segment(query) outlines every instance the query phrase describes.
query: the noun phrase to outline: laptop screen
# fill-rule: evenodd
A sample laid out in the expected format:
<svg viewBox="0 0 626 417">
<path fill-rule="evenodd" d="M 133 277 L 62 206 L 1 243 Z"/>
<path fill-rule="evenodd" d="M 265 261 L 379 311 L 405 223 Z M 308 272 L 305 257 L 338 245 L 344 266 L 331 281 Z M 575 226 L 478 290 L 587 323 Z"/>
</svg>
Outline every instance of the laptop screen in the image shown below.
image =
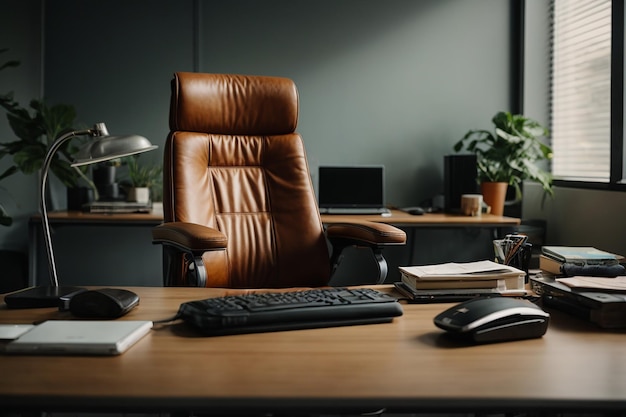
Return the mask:
<svg viewBox="0 0 626 417">
<path fill-rule="evenodd" d="M 318 173 L 318 184 L 319 196 L 318 200 L 320 208 L 360 208 L 381 208 L 385 206 L 384 191 L 384 166 L 320 166 Z"/>
</svg>

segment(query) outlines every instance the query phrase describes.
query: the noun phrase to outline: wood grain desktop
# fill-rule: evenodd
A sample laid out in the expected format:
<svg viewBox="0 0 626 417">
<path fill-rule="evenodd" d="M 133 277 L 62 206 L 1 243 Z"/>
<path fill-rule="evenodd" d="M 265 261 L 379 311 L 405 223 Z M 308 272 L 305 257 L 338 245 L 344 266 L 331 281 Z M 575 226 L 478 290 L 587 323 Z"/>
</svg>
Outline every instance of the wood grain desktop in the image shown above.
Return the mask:
<svg viewBox="0 0 626 417">
<path fill-rule="evenodd" d="M 466 227 L 471 226 L 483 227 L 492 226 L 498 227 L 519 225 L 521 220 L 518 218 L 488 214 L 484 214 L 480 216 L 467 216 L 458 214 L 440 213 L 426 213 L 422 215 L 414 215 L 398 210 L 391 210 L 391 216 L 373 215 L 333 215 L 325 214 L 321 215 L 322 222 L 328 224 L 342 222 L 349 220 L 353 220 L 370 221 L 391 224 L 397 226 L 412 226 L 417 227 L 440 226 L 457 227 L 462 226 Z"/>
<path fill-rule="evenodd" d="M 391 216 L 371 215 L 335 215 L 325 214 L 321 215 L 322 222 L 328 224 L 332 223 L 345 222 L 349 220 L 369 221 L 399 225 L 422 226 L 434 225 L 439 226 L 470 226 L 474 225 L 478 226 L 493 225 L 500 226 L 520 224 L 520 219 L 511 217 L 484 214 L 480 216 L 466 216 L 457 214 L 437 213 L 427 213 L 423 215 L 412 215 L 399 210 L 391 210 Z M 50 212 L 48 217 L 51 224 L 92 223 L 107 223 L 111 224 L 122 223 L 140 223 L 145 222 L 153 224 L 157 224 L 163 221 L 163 213 L 160 209 L 149 213 L 119 213 L 111 214 L 89 213 L 78 211 L 58 211 Z M 31 222 L 40 223 L 40 215 L 36 215 L 31 218 Z"/>
<path fill-rule="evenodd" d="M 157 325 L 151 333 L 121 356 L 104 358 L 82 357 L 0 356 L 0 401 L 3 411 L 46 411 L 151 412 L 157 411 L 252 412 L 330 412 L 337 413 L 370 412 L 385 408 L 389 413 L 542 411 L 555 412 L 605 412 L 626 410 L 626 365 L 623 359 L 626 352 L 626 333 L 605 331 L 579 319 L 554 311 L 547 334 L 542 338 L 486 345 L 469 345 L 449 339 L 433 322 L 433 318 L 452 304 L 404 304 L 404 315 L 387 324 L 381 324 L 219 337 L 198 337 L 196 333 L 181 325 Z M 132 287 L 141 297 L 141 304 L 122 320 L 159 320 L 174 316 L 181 302 L 239 292 L 221 289 Z M 48 319 L 65 319 L 69 316 L 53 309 L 9 310 L 0 304 L 0 323 L 30 323 Z M 378 286 L 380 290 L 394 292 L 391 286 Z"/>
</svg>

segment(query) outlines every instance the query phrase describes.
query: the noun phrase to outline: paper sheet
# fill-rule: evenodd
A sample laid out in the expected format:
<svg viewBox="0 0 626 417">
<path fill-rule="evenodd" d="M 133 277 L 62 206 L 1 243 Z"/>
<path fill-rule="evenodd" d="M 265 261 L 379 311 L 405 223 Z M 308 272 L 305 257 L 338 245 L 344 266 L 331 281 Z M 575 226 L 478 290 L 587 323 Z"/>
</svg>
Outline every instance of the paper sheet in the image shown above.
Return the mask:
<svg viewBox="0 0 626 417">
<path fill-rule="evenodd" d="M 572 288 L 598 289 L 602 290 L 621 291 L 626 292 L 626 276 L 620 276 L 611 278 L 584 276 L 573 276 L 575 277 L 561 278 L 556 279 L 556 281 L 564 284 Z"/>
</svg>

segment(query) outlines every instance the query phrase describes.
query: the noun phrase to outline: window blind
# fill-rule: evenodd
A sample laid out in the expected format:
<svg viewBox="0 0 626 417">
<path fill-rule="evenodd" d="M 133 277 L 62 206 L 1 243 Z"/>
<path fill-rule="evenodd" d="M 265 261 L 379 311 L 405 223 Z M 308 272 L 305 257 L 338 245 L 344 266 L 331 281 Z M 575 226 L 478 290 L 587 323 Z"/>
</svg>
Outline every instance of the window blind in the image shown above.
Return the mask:
<svg viewBox="0 0 626 417">
<path fill-rule="evenodd" d="M 552 173 L 556 179 L 583 181 L 608 182 L 610 177 L 611 111 L 611 0 L 552 0 L 552 23 L 551 116 L 551 132 L 553 152 Z"/>
</svg>

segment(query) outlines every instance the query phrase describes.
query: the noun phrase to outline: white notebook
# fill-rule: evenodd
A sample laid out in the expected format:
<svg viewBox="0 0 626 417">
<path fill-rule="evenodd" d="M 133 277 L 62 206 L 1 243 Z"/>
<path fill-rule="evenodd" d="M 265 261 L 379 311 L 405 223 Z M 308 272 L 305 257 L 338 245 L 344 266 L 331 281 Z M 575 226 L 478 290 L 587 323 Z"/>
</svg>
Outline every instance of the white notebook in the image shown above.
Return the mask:
<svg viewBox="0 0 626 417">
<path fill-rule="evenodd" d="M 148 333 L 154 324 L 150 321 L 90 321 L 68 320 L 50 320 L 40 324 L 6 345 L 6 353 L 48 355 L 118 355 L 124 352 Z"/>
</svg>

